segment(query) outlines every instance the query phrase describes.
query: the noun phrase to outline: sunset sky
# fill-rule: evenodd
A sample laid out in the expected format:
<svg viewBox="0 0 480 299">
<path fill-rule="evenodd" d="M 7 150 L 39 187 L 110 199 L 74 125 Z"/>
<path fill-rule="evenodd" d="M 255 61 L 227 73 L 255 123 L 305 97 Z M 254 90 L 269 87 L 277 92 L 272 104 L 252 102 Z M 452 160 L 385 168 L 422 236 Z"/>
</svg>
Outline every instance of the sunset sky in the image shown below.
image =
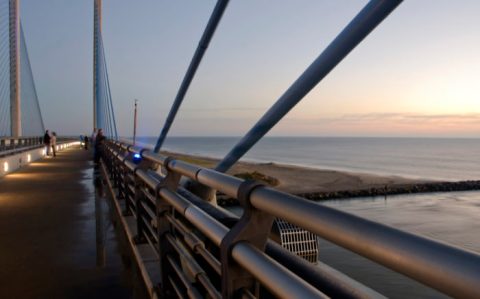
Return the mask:
<svg viewBox="0 0 480 299">
<path fill-rule="evenodd" d="M 480 1 L 423 0 L 404 2 L 294 108 L 288 116 L 280 122 L 270 135 L 319 136 L 402 136 L 479 137 L 480 131 Z M 186 97 L 171 131 L 171 136 L 239 136 L 244 134 L 365 5 L 368 1 L 324 1 L 316 0 L 286 1 L 232 0 L 229 5 Z M 158 135 L 216 1 L 103 0 L 103 35 L 118 126 L 120 135 L 131 135 L 133 118 L 133 98 L 139 98 L 139 135 Z M 63 134 L 90 133 L 92 124 L 92 45 L 93 0 L 21 0 L 21 14 L 32 66 L 46 126 Z"/>
</svg>

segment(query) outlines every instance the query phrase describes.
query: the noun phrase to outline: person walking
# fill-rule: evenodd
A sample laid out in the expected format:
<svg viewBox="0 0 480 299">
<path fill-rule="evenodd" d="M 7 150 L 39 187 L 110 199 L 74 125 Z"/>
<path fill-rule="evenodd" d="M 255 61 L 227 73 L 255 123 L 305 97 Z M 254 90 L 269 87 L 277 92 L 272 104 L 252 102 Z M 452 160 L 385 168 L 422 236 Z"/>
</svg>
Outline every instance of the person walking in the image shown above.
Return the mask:
<svg viewBox="0 0 480 299">
<path fill-rule="evenodd" d="M 50 154 L 50 148 L 51 136 L 50 138 L 49 130 L 46 130 L 46 131 L 43 138 L 43 142 L 46 148 L 46 156 L 49 156 Z"/>
<path fill-rule="evenodd" d="M 57 137 L 56 132 L 52 132 L 52 134 L 50 142 L 52 149 L 53 157 L 56 157 L 56 145 Z"/>
</svg>

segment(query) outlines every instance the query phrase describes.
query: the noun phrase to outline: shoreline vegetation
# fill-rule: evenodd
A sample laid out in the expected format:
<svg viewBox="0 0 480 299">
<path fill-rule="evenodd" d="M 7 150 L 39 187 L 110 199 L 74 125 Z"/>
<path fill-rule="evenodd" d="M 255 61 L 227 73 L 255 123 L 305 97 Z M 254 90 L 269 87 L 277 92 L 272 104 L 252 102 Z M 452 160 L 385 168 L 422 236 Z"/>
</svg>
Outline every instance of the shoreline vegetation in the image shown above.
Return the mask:
<svg viewBox="0 0 480 299">
<path fill-rule="evenodd" d="M 293 194 L 311 200 L 345 199 L 359 197 L 385 196 L 389 195 L 419 193 L 461 191 L 480 190 L 480 181 L 446 181 L 406 178 L 399 176 L 388 176 L 332 170 L 312 168 L 283 164 L 270 163 L 239 162 L 226 173 L 246 179 L 256 179 L 281 191 Z M 220 159 L 162 151 L 162 154 L 190 163 L 199 165 L 208 168 L 214 167 Z M 236 204 L 236 200 L 218 195 L 218 202 L 222 205 Z"/>
</svg>

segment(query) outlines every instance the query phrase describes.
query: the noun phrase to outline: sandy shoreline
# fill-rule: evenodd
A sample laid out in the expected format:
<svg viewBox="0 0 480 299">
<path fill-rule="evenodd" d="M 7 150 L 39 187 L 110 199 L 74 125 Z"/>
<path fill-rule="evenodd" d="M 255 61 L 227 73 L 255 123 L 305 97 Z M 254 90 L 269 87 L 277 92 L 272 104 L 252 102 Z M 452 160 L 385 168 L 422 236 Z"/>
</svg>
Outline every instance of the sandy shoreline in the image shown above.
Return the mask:
<svg viewBox="0 0 480 299">
<path fill-rule="evenodd" d="M 344 171 L 328 170 L 273 163 L 262 163 L 238 162 L 228 173 L 233 175 L 246 172 L 251 173 L 255 171 L 278 180 L 279 184 L 275 188 L 286 192 L 295 194 L 327 192 L 348 191 L 370 189 L 380 189 L 411 185 L 423 184 L 433 182 L 435 180 L 427 180 L 413 179 L 396 176 L 385 176 Z M 187 162 L 210 168 L 215 166 L 219 160 L 214 158 L 182 154 L 162 151 L 162 154 L 174 157 Z"/>
</svg>

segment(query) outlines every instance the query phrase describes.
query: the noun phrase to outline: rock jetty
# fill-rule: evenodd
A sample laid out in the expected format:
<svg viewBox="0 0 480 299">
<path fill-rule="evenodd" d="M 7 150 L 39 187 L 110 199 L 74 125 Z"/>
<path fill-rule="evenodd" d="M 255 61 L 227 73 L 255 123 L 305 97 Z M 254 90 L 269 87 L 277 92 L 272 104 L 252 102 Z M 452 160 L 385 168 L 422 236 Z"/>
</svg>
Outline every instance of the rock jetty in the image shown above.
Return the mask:
<svg viewBox="0 0 480 299">
<path fill-rule="evenodd" d="M 434 182 L 414 184 L 395 185 L 393 186 L 386 185 L 380 188 L 373 188 L 353 190 L 336 191 L 326 192 L 311 192 L 294 194 L 306 199 L 316 201 L 334 199 L 345 199 L 363 197 L 383 196 L 404 194 L 425 193 L 444 192 L 465 191 L 480 190 L 480 180 L 471 180 L 467 181 L 447 182 Z M 218 203 L 225 206 L 238 204 L 237 200 L 235 199 L 219 195 L 218 198 Z"/>
</svg>

